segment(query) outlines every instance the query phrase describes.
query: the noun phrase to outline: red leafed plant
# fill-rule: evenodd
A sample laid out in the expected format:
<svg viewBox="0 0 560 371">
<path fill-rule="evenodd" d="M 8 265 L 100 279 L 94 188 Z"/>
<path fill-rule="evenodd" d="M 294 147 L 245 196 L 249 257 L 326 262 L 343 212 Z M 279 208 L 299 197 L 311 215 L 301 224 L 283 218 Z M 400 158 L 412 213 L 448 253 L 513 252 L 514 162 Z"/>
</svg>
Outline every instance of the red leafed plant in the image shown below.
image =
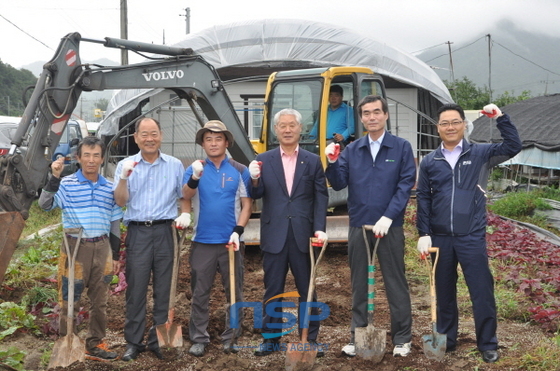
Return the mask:
<svg viewBox="0 0 560 371">
<path fill-rule="evenodd" d="M 502 219 L 498 215 L 488 212 L 488 218 L 489 232 L 487 236 L 488 251 L 489 257 L 498 263 L 496 269 L 497 273 L 496 280 L 503 280 L 510 286 L 524 293 L 529 302 L 534 303 L 536 306 L 530 306 L 526 309 L 532 314 L 531 318 L 548 331 L 555 332 L 560 328 L 560 301 L 558 297 L 560 290 L 560 247 L 542 239 L 528 229 L 521 227 L 510 221 Z"/>
</svg>

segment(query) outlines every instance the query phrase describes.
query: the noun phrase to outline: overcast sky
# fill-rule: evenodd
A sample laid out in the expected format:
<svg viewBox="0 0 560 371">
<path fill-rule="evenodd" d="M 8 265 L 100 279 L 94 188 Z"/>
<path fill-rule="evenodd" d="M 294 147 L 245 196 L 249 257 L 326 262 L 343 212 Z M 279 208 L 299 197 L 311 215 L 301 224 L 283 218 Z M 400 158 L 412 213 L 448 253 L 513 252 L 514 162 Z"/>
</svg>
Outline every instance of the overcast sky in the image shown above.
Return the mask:
<svg viewBox="0 0 560 371">
<path fill-rule="evenodd" d="M 326 22 L 368 35 L 379 41 L 408 52 L 413 52 L 441 44 L 450 41 L 458 44 L 475 40 L 485 34 L 497 22 L 503 19 L 511 19 L 520 29 L 560 37 L 560 0 L 350 0 L 282 0 L 278 1 L 248 0 L 190 0 L 128 0 L 128 32 L 130 40 L 163 44 L 172 44 L 182 40 L 186 33 L 185 8 L 190 7 L 190 32 L 194 33 L 212 26 L 246 20 L 273 18 L 287 18 Z M 120 0 L 0 0 L 0 60 L 17 68 L 41 60 L 51 60 L 61 37 L 71 32 L 80 32 L 83 38 L 100 39 L 107 37 L 120 38 Z M 120 52 L 95 44 L 81 43 L 81 60 L 93 60 L 104 57 L 120 62 Z M 129 54 L 130 63 L 140 62 L 142 58 Z"/>
</svg>

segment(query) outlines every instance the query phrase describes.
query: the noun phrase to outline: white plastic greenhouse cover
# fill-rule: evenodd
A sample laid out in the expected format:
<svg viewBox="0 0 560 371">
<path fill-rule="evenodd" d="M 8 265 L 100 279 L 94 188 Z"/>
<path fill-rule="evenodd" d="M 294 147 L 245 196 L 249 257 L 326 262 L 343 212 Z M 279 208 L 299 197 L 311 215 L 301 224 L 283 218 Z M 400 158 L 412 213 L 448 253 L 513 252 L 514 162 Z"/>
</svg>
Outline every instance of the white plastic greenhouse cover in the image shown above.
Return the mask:
<svg viewBox="0 0 560 371">
<path fill-rule="evenodd" d="M 224 67 L 257 64 L 275 61 L 304 61 L 323 66 L 355 66 L 368 67 L 378 74 L 389 77 L 407 84 L 425 89 L 443 103 L 452 102 L 452 98 L 442 81 L 432 69 L 414 56 L 354 31 L 329 24 L 302 20 L 266 19 L 215 26 L 194 34 L 187 35 L 183 41 L 172 45 L 176 47 L 191 48 L 217 69 Z M 116 134 L 118 125 L 118 118 L 135 106 L 139 100 L 155 94 L 152 90 L 140 90 L 130 91 L 122 90 L 113 95 L 107 110 L 109 114 L 100 127 L 100 134 L 105 135 Z"/>
</svg>

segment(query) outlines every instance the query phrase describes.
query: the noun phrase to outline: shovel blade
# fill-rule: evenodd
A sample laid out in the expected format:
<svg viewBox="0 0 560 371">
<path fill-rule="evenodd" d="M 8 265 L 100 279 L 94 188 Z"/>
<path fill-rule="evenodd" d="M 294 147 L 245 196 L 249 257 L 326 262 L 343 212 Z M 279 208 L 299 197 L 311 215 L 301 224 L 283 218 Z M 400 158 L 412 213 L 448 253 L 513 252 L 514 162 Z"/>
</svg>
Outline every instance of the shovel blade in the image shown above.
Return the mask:
<svg viewBox="0 0 560 371">
<path fill-rule="evenodd" d="M 176 324 L 170 323 L 166 323 L 161 325 L 156 326 L 156 332 L 159 346 L 162 347 L 177 348 L 183 346 L 183 341 L 182 330 L 181 326 Z"/>
<path fill-rule="evenodd" d="M 72 333 L 60 338 L 55 343 L 51 355 L 48 368 L 63 367 L 67 367 L 76 361 L 81 362 L 85 362 L 85 342 L 76 335 Z"/>
<path fill-rule="evenodd" d="M 433 360 L 440 361 L 444 358 L 446 351 L 447 337 L 445 334 L 441 334 L 437 332 L 434 324 L 434 327 L 431 335 L 423 335 L 423 349 L 425 354 L 427 358 Z"/>
<path fill-rule="evenodd" d="M 370 360 L 375 364 L 381 362 L 385 354 L 386 344 L 386 330 L 380 329 L 375 329 L 373 325 L 368 325 L 367 327 L 355 328 L 355 337 L 356 355 L 368 360 Z"/>
<path fill-rule="evenodd" d="M 288 371 L 308 371 L 312 369 L 314 365 L 317 354 L 317 348 L 311 347 L 309 343 L 300 343 L 288 343 L 286 351 L 285 369 Z"/>
</svg>

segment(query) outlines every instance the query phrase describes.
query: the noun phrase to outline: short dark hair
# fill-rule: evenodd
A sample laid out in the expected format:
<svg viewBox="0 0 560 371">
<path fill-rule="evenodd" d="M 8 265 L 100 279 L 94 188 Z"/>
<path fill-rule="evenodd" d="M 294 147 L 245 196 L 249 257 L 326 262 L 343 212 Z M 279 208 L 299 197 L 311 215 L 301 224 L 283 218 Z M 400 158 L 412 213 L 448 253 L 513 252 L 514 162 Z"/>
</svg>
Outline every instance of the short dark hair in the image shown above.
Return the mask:
<svg viewBox="0 0 560 371">
<path fill-rule="evenodd" d="M 459 113 L 462 120 L 465 120 L 465 114 L 463 109 L 460 105 L 453 103 L 443 104 L 438 110 L 437 113 L 437 120 L 439 121 L 441 113 L 451 110 L 457 111 Z"/>
<path fill-rule="evenodd" d="M 342 97 L 343 95 L 343 88 L 339 85 L 331 85 L 329 92 L 330 93 L 339 93 Z"/>
<path fill-rule="evenodd" d="M 359 116 L 361 117 L 362 115 L 362 108 L 365 104 L 372 103 L 378 101 L 380 101 L 382 105 L 382 110 L 384 113 L 388 113 L 388 104 L 386 100 L 382 97 L 378 95 L 367 95 L 359 102 L 358 107 Z"/>
<path fill-rule="evenodd" d="M 77 154 L 78 158 L 80 158 L 82 153 L 82 148 L 84 145 L 90 147 L 94 147 L 98 144 L 101 148 L 101 155 L 103 159 L 105 151 L 106 150 L 106 146 L 104 142 L 99 138 L 95 136 L 86 136 L 78 145 L 77 150 Z"/>
<path fill-rule="evenodd" d="M 159 121 L 154 118 L 148 117 L 144 117 L 139 119 L 138 119 L 135 124 L 135 131 L 137 132 L 139 127 L 141 123 L 142 122 L 146 120 L 151 120 L 155 122 L 158 127 L 158 128 L 161 132 L 161 126 L 159 122 Z"/>
</svg>

